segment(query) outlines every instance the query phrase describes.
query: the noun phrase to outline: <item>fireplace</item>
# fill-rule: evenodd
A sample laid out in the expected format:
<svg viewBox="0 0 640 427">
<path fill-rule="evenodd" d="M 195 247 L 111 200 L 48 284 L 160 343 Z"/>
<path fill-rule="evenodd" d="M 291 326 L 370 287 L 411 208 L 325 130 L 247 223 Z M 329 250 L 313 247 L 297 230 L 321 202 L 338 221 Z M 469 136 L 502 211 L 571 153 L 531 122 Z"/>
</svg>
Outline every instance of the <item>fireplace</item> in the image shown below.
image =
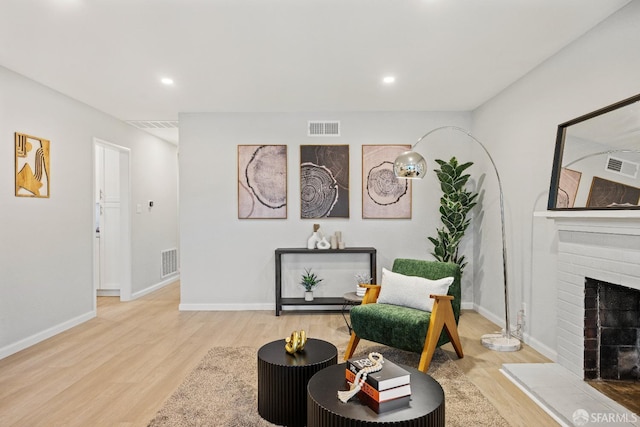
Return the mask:
<svg viewBox="0 0 640 427">
<path fill-rule="evenodd" d="M 549 211 L 535 215 L 554 219 L 557 228 L 556 297 L 556 344 L 555 363 L 504 364 L 502 372 L 562 425 L 577 425 L 584 420 L 584 414 L 596 422 L 615 419 L 628 424 L 640 426 L 640 380 L 629 381 L 592 379 L 599 375 L 600 354 L 617 368 L 608 367 L 604 370 L 620 377 L 637 375 L 637 363 L 624 364 L 635 357 L 627 351 L 634 339 L 628 337 L 620 342 L 616 337 L 623 337 L 630 331 L 602 332 L 599 340 L 596 327 L 603 323 L 600 319 L 611 317 L 611 312 L 592 314 L 601 307 L 598 287 L 605 288 L 604 293 L 617 293 L 617 286 L 636 292 L 640 291 L 640 211 Z M 637 297 L 623 295 L 614 298 L 614 312 Z M 638 312 L 622 314 L 623 324 L 630 318 L 638 319 Z M 639 328 L 635 328 L 637 352 Z M 600 341 L 604 342 L 606 348 L 600 352 Z M 613 328 L 605 321 L 605 328 Z M 610 284 L 615 291 L 607 290 Z M 618 356 L 609 358 L 612 353 Z M 609 345 L 615 341 L 617 346 Z"/>
<path fill-rule="evenodd" d="M 592 296 L 596 294 L 589 283 L 594 282 L 613 284 L 636 291 L 640 291 L 640 228 L 635 221 L 620 219 L 586 218 L 555 218 L 558 229 L 558 303 L 557 362 L 562 366 L 581 378 L 585 378 L 585 355 L 589 357 L 600 350 L 595 348 L 593 330 L 589 329 L 585 330 L 585 317 L 590 309 L 586 304 L 592 300 L 585 299 L 585 294 Z M 606 332 L 605 336 L 608 341 L 610 332 Z M 598 321 L 591 319 L 591 326 Z M 593 367 L 589 364 L 590 376 Z M 628 312 L 625 316 L 634 316 Z"/>
<path fill-rule="evenodd" d="M 585 309 L 584 324 L 584 380 L 602 380 L 635 381 L 640 380 L 640 290 L 593 279 L 588 277 L 585 281 L 585 294 L 584 305 Z"/>
</svg>

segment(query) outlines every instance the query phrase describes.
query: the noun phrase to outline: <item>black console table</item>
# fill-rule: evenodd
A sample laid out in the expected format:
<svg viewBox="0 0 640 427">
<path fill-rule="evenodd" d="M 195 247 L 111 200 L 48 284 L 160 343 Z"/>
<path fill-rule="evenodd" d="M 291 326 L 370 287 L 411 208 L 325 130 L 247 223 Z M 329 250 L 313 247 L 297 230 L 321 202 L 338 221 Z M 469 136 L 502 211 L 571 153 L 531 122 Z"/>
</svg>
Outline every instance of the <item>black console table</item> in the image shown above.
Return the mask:
<svg viewBox="0 0 640 427">
<path fill-rule="evenodd" d="M 343 249 L 317 249 L 295 248 L 279 248 L 275 250 L 275 293 L 276 305 L 275 312 L 276 316 L 280 315 L 283 306 L 289 305 L 302 306 L 339 306 L 338 309 L 342 309 L 345 300 L 342 296 L 314 298 L 314 301 L 305 301 L 304 298 L 282 298 L 282 256 L 288 254 L 307 254 L 311 255 L 318 254 L 369 254 L 369 259 L 370 275 L 373 283 L 377 283 L 376 276 L 377 267 L 376 260 L 377 250 L 372 247 L 350 247 Z"/>
</svg>

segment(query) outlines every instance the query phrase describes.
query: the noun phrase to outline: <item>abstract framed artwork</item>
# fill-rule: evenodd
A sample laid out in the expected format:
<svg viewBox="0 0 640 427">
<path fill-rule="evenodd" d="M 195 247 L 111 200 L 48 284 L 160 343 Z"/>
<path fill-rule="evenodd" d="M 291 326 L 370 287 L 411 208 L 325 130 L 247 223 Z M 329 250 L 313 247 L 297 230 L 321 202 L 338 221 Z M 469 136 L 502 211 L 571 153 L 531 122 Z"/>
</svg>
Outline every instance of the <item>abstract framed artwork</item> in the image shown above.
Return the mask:
<svg viewBox="0 0 640 427">
<path fill-rule="evenodd" d="M 393 164 L 396 157 L 401 153 L 410 149 L 411 145 L 362 145 L 362 219 L 410 219 L 412 214 L 412 203 L 411 184 L 410 180 L 395 177 L 393 170 Z"/>
<path fill-rule="evenodd" d="M 301 219 L 316 218 L 349 218 L 349 145 L 301 145 L 300 150 L 301 205 Z"/>
<path fill-rule="evenodd" d="M 15 135 L 15 196 L 22 197 L 50 198 L 50 141 L 42 138 L 16 132 Z"/>
<path fill-rule="evenodd" d="M 575 201 L 582 173 L 577 171 L 562 167 L 559 181 L 556 204 L 556 208 L 574 208 Z"/>
<path fill-rule="evenodd" d="M 287 218 L 287 145 L 238 145 L 238 219 L 280 219 Z"/>
<path fill-rule="evenodd" d="M 587 202 L 587 207 L 627 207 L 638 206 L 640 202 L 640 188 L 635 187 L 594 176 L 592 180 L 589 196 Z"/>
</svg>

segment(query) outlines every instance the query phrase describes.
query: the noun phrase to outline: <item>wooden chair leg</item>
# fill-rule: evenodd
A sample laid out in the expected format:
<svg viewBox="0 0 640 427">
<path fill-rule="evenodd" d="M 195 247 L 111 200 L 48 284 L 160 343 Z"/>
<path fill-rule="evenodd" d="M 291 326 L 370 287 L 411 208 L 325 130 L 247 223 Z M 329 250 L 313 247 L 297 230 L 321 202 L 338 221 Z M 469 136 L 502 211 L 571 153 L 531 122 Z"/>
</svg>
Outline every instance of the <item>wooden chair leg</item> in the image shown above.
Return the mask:
<svg viewBox="0 0 640 427">
<path fill-rule="evenodd" d="M 423 372 L 427 372 L 437 344 L 443 328 L 445 329 L 459 358 L 463 358 L 462 346 L 458 334 L 453 311 L 451 304 L 452 296 L 446 296 L 430 295 L 435 299 L 423 350 L 421 356 L 418 369 Z"/>
<path fill-rule="evenodd" d="M 356 332 L 352 332 L 351 335 L 349 343 L 345 352 L 344 359 L 346 361 L 353 356 L 353 354 L 360 340 L 360 338 L 354 333 Z"/>
</svg>

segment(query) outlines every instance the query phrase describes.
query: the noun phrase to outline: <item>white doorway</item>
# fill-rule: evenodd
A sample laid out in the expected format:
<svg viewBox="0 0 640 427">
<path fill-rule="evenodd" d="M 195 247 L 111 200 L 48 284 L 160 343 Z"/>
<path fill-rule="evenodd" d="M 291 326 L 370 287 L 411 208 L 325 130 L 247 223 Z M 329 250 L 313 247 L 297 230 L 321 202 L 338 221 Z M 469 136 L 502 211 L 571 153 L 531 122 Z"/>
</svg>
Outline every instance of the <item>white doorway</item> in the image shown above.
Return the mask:
<svg viewBox="0 0 640 427">
<path fill-rule="evenodd" d="M 119 296 L 122 301 L 130 300 L 132 292 L 131 285 L 131 231 L 130 174 L 130 150 L 124 147 L 119 146 L 94 138 L 94 197 L 93 201 L 94 209 L 94 257 L 94 288 L 96 296 Z"/>
</svg>

